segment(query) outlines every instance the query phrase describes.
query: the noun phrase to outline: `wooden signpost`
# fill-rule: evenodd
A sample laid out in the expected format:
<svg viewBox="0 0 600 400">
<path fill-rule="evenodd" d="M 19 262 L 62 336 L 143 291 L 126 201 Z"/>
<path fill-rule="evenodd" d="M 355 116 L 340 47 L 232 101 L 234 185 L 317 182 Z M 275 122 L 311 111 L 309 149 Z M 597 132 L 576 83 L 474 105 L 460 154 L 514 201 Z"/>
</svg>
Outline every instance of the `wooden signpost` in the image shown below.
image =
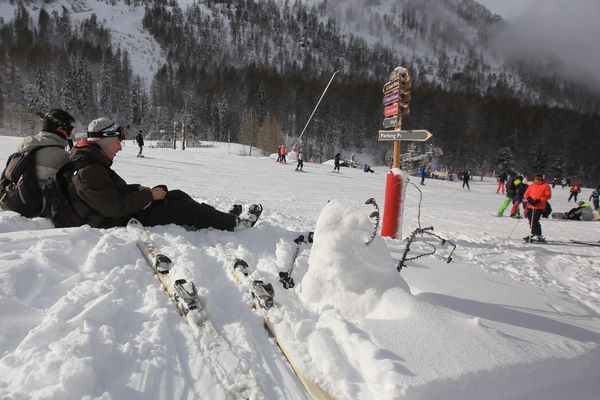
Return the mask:
<svg viewBox="0 0 600 400">
<path fill-rule="evenodd" d="M 383 99 L 384 111 L 383 130 L 379 131 L 378 141 L 394 141 L 392 168 L 387 176 L 386 185 L 386 195 L 384 209 L 384 214 L 381 235 L 394 238 L 401 236 L 402 222 L 403 198 L 408 180 L 408 176 L 403 177 L 399 167 L 401 141 L 425 141 L 431 138 L 432 134 L 426 130 L 401 130 L 402 116 L 409 114 L 411 79 L 406 68 L 398 67 L 391 72 L 388 82 L 383 87 Z"/>
</svg>

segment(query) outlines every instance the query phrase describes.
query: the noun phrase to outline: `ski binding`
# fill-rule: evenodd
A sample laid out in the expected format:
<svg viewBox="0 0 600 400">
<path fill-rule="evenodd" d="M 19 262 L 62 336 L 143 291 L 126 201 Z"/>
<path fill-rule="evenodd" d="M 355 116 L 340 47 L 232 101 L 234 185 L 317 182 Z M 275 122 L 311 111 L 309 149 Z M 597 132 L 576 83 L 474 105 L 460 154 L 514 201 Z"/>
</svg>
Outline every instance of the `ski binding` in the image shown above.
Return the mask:
<svg viewBox="0 0 600 400">
<path fill-rule="evenodd" d="M 197 309 L 198 293 L 195 285 L 193 282 L 189 282 L 184 279 L 179 279 L 174 282 L 175 295 L 175 299 L 179 305 L 180 303 L 185 311 L 193 310 Z"/>
</svg>

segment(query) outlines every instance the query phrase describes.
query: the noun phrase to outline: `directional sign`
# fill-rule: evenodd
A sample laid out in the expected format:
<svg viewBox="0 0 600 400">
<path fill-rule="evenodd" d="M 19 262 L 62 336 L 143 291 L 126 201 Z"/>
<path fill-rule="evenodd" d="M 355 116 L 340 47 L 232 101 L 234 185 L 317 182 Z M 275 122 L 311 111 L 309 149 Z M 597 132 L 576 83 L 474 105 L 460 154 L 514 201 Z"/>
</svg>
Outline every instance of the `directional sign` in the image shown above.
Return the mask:
<svg viewBox="0 0 600 400">
<path fill-rule="evenodd" d="M 384 96 L 383 103 L 385 105 L 387 105 L 397 101 L 398 100 L 400 96 L 399 92 L 394 92 Z"/>
<path fill-rule="evenodd" d="M 386 128 L 393 128 L 397 126 L 398 121 L 397 117 L 391 117 L 389 118 L 385 118 L 383 121 L 383 127 Z"/>
<path fill-rule="evenodd" d="M 384 108 L 384 116 L 387 117 L 393 116 L 398 114 L 398 103 L 394 103 L 396 104 L 393 104 Z"/>
<path fill-rule="evenodd" d="M 395 81 L 390 81 L 385 84 L 383 90 L 384 93 L 386 94 L 399 89 L 400 85 L 400 84 L 399 80 L 393 80 Z"/>
<path fill-rule="evenodd" d="M 406 130 L 384 131 L 379 130 L 379 139 L 377 140 L 382 141 L 400 140 L 405 141 L 426 141 L 433 136 L 429 131 L 425 130 Z"/>
</svg>

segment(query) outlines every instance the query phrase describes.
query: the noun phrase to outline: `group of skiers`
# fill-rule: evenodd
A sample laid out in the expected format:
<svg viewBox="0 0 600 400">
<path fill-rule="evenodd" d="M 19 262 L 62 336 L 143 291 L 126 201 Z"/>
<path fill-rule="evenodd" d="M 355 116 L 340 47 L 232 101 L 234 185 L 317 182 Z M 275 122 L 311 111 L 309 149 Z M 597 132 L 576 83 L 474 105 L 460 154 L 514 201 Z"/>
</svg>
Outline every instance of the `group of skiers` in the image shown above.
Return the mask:
<svg viewBox="0 0 600 400">
<path fill-rule="evenodd" d="M 278 155 L 277 162 L 287 163 L 286 157 L 287 153 L 287 150 L 285 145 L 282 145 L 278 147 Z"/>
<path fill-rule="evenodd" d="M 526 218 L 530 221 L 531 234 L 524 239 L 528 241 L 545 241 L 539 221 L 541 217 L 557 216 L 554 214 L 560 214 L 560 218 L 579 220 L 584 220 L 593 219 L 593 211 L 598 209 L 598 198 L 600 195 L 600 186 L 593 191 L 589 199 L 593 201 L 593 206 L 586 202 L 582 201 L 577 201 L 577 196 L 581 191 L 581 186 L 578 182 L 571 187 L 568 202 L 572 199 L 577 202 L 577 206 L 565 213 L 552 213 L 552 209 L 548 201 L 552 195 L 552 191 L 549 185 L 545 182 L 542 174 L 538 174 L 534 175 L 534 183 L 528 184 L 527 179 L 520 175 L 511 178 L 508 174 L 504 173 L 498 176 L 497 194 L 501 191 L 507 195 L 497 212 L 497 216 L 502 216 L 511 203 L 510 216 L 514 218 L 521 218 L 519 207 L 522 204 Z"/>
<path fill-rule="evenodd" d="M 90 122 L 87 128 L 87 138 L 79 141 L 67 152 L 68 141 L 75 132 L 75 118 L 64 110 L 54 109 L 43 115 L 41 132 L 24 139 L 15 152 L 9 158 L 0 183 L 0 208 L 17 212 L 28 217 L 40 216 L 50 218 L 56 226 L 79 226 L 87 224 L 93 227 L 106 228 L 126 225 L 130 218 L 137 218 L 143 225 L 152 226 L 172 223 L 196 229 L 213 228 L 232 231 L 254 226 L 262 212 L 262 205 L 253 204 L 243 214 L 241 205 L 234 205 L 229 212 L 222 212 L 207 204 L 197 202 L 181 190 L 168 190 L 164 184 L 151 188 L 136 184 L 128 184 L 111 167 L 117 153 L 122 149 L 121 143 L 126 137 L 125 128 L 105 116 Z M 33 211 L 30 204 L 40 204 L 39 209 Z M 22 182 L 33 181 L 34 185 L 28 185 Z M 143 143 L 138 142 L 141 154 Z"/>
<path fill-rule="evenodd" d="M 549 185 L 545 182 L 542 174 L 535 174 L 533 183 L 528 183 L 527 179 L 520 175 L 512 177 L 505 173 L 503 173 L 497 177 L 498 183 L 497 190 L 497 194 L 501 192 L 506 196 L 497 212 L 498 217 L 503 216 L 507 208 L 511 205 L 510 216 L 514 218 L 521 218 L 519 206 L 523 207 L 524 216 L 528 219 L 530 228 L 530 234 L 524 238 L 527 241 L 533 241 L 544 242 L 540 221 L 541 217 L 548 217 L 552 211 L 550 204 L 548 201 L 551 197 L 552 193 Z"/>
</svg>

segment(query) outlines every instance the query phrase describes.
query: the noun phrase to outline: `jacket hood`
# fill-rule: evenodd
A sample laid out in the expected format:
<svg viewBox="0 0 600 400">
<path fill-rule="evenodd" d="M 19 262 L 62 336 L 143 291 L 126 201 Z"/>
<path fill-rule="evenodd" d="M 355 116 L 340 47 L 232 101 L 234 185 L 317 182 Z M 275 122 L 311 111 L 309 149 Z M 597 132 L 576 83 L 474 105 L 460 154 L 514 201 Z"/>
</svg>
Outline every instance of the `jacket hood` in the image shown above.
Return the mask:
<svg viewBox="0 0 600 400">
<path fill-rule="evenodd" d="M 60 135 L 52 132 L 40 131 L 35 135 L 29 136 L 25 138 L 21 143 L 17 149 L 17 151 L 28 151 L 36 147 L 43 146 L 59 146 L 65 148 L 67 147 L 68 143 L 67 139 Z"/>
<path fill-rule="evenodd" d="M 70 159 L 77 164 L 82 163 L 86 164 L 99 163 L 109 167 L 113 164 L 106 156 L 104 152 L 98 143 L 92 142 L 85 140 L 78 141 L 70 152 Z"/>
</svg>

